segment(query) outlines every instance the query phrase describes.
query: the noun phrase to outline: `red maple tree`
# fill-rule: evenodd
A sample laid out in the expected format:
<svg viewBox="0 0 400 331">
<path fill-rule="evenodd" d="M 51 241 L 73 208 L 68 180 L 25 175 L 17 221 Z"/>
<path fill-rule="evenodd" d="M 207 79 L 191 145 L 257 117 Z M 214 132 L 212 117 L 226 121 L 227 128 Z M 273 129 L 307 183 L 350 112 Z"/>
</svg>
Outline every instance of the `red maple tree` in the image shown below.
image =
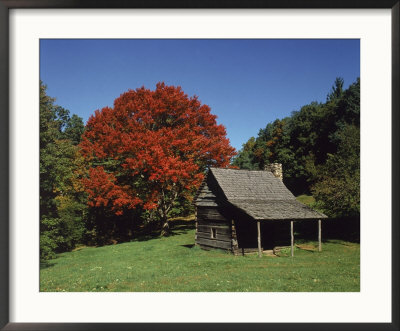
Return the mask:
<svg viewBox="0 0 400 331">
<path fill-rule="evenodd" d="M 216 123 L 216 116 L 211 114 L 209 106 L 201 104 L 197 97 L 188 97 L 180 87 L 168 86 L 163 83 L 158 83 L 154 91 L 142 87 L 125 93 L 115 100 L 113 108 L 106 107 L 95 112 L 89 119 L 80 145 L 82 153 L 90 165 L 88 178 L 83 180 L 89 197 L 89 205 L 110 208 L 116 215 L 121 215 L 127 210 L 142 207 L 156 212 L 163 223 L 163 233 L 167 235 L 169 228 L 167 216 L 175 200 L 180 196 L 185 195 L 189 197 L 200 184 L 207 166 L 228 166 L 231 159 L 236 153 L 226 137 L 225 127 Z"/>
</svg>

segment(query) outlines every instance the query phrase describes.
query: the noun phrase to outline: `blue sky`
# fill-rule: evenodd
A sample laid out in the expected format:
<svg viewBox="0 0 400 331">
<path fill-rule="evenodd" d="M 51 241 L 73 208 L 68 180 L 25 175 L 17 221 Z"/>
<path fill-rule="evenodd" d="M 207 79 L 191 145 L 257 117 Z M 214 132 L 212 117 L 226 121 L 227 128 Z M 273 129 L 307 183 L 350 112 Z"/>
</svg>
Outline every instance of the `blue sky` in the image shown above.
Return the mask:
<svg viewBox="0 0 400 331">
<path fill-rule="evenodd" d="M 220 40 L 102 40 L 68 39 L 50 40 L 40 40 L 40 78 L 48 87 L 48 95 L 56 98 L 56 103 L 83 118 L 85 124 L 89 117 L 97 109 L 113 105 L 114 99 L 129 89 L 135 89 L 142 86 L 154 89 L 157 82 L 162 81 L 169 85 L 179 85 L 189 96 L 197 95 L 200 101 L 210 106 L 212 113 L 218 116 L 217 121 L 225 126 L 232 146 L 238 149 L 252 136 L 257 136 L 259 130 L 275 119 L 287 116 L 304 105 L 313 101 L 324 102 L 333 84 L 336 77 L 343 77 L 346 87 L 355 81 L 360 74 L 360 40 L 317 40 L 242 39 Z"/>
</svg>

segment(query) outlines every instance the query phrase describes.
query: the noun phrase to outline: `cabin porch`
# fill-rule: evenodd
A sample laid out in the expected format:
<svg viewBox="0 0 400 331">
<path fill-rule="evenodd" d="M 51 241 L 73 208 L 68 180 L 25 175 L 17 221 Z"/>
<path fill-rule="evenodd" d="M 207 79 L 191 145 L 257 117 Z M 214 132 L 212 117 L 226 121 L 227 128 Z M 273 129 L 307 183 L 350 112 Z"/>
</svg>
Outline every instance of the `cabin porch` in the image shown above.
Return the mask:
<svg viewBox="0 0 400 331">
<path fill-rule="evenodd" d="M 294 245 L 294 229 L 296 222 L 298 225 L 300 221 L 281 220 L 255 221 L 257 220 L 239 220 L 232 221 L 232 233 L 233 241 L 236 245 L 232 247 L 234 253 L 243 255 L 247 253 L 259 252 L 260 256 L 262 252 L 273 252 L 280 247 L 291 246 L 291 253 L 293 257 Z M 319 245 L 318 250 L 322 251 L 321 240 L 321 220 L 307 220 L 308 222 L 317 223 L 315 230 L 316 237 L 318 236 Z"/>
</svg>

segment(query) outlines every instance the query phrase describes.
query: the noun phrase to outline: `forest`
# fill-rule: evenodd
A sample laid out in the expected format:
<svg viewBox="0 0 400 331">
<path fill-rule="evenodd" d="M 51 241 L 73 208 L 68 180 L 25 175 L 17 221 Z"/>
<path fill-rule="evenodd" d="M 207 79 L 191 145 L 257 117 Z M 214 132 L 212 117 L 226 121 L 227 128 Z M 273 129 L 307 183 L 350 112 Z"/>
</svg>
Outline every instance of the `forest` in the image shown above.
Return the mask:
<svg viewBox="0 0 400 331">
<path fill-rule="evenodd" d="M 42 262 L 55 257 L 59 253 L 73 250 L 78 245 L 99 246 L 112 243 L 129 241 L 148 228 L 155 229 L 163 236 L 169 235 L 169 219 L 176 216 L 185 216 L 193 213 L 192 199 L 208 167 L 213 166 L 247 169 L 263 169 L 266 164 L 276 162 L 283 163 L 284 182 L 295 195 L 306 194 L 315 197 L 314 207 L 332 217 L 358 216 L 360 208 L 360 79 L 345 89 L 343 79 L 337 78 L 324 103 L 312 102 L 285 118 L 276 120 L 260 130 L 257 137 L 251 137 L 238 153 L 230 146 L 225 127 L 217 124 L 216 117 L 208 106 L 200 103 L 197 97 L 188 97 L 180 88 L 159 83 L 153 91 L 143 87 L 126 92 L 114 101 L 114 106 L 95 111 L 85 125 L 80 117 L 57 105 L 54 98 L 47 95 L 46 86 L 40 82 L 40 257 Z"/>
</svg>

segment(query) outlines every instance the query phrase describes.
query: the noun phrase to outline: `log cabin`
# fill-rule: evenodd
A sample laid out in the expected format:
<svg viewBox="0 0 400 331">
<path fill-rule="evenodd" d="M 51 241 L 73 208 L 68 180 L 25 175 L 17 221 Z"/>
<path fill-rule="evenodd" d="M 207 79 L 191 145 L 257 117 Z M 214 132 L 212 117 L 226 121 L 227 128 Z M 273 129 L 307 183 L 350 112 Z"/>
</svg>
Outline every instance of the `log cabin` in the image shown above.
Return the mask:
<svg viewBox="0 0 400 331">
<path fill-rule="evenodd" d="M 262 171 L 229 169 L 230 168 L 210 168 L 207 173 L 194 199 L 194 204 L 196 208 L 196 225 L 195 244 L 203 249 L 221 249 L 229 251 L 236 255 L 254 251 L 258 251 L 260 258 L 264 250 L 273 250 L 277 247 L 290 243 L 292 257 L 294 249 L 294 222 L 303 221 L 318 221 L 318 231 L 319 251 L 321 251 L 321 220 L 327 216 L 299 202 L 283 183 L 282 164 L 275 163 L 267 166 L 266 170 Z"/>
</svg>

